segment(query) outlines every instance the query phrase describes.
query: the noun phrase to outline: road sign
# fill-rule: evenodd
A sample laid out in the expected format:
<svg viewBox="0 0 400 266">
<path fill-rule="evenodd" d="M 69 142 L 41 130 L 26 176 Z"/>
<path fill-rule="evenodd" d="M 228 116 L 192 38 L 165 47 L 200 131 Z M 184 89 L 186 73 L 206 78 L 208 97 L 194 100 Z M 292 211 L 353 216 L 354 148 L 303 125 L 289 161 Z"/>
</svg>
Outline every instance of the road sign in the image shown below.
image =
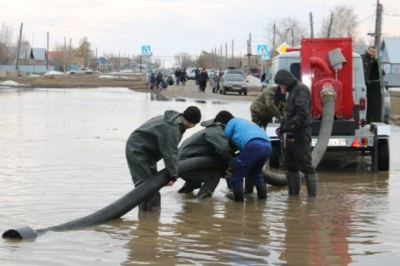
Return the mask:
<svg viewBox="0 0 400 266">
<path fill-rule="evenodd" d="M 268 51 L 268 46 L 265 44 L 261 44 L 263 45 L 257 45 L 257 54 L 259 55 L 263 55 L 267 53 Z"/>
<path fill-rule="evenodd" d="M 151 49 L 150 45 L 142 45 L 141 50 L 142 55 L 144 56 L 148 56 L 152 55 L 151 50 Z"/>
<path fill-rule="evenodd" d="M 277 50 L 279 53 L 280 54 L 286 53 L 286 49 L 288 48 L 288 44 L 287 46 L 286 42 L 282 43 L 277 49 Z"/>
<path fill-rule="evenodd" d="M 267 53 L 261 55 L 260 57 L 262 61 L 266 61 L 270 60 L 270 51 L 267 51 Z"/>
</svg>

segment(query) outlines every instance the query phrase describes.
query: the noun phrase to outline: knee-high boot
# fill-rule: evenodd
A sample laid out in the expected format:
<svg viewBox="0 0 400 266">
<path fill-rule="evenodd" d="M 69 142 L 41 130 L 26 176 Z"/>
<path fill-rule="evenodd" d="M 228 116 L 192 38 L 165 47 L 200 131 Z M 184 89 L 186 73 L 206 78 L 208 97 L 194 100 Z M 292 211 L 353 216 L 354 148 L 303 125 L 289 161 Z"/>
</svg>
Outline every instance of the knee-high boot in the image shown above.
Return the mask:
<svg viewBox="0 0 400 266">
<path fill-rule="evenodd" d="M 300 183 L 301 185 L 300 173 L 298 172 L 288 172 L 287 175 L 287 180 L 289 195 L 292 196 L 298 196 L 300 191 Z"/>
<path fill-rule="evenodd" d="M 318 180 L 318 176 L 317 173 L 313 173 L 315 174 L 306 174 L 305 176 L 307 188 L 309 198 L 310 197 L 316 197 L 317 195 Z"/>
</svg>

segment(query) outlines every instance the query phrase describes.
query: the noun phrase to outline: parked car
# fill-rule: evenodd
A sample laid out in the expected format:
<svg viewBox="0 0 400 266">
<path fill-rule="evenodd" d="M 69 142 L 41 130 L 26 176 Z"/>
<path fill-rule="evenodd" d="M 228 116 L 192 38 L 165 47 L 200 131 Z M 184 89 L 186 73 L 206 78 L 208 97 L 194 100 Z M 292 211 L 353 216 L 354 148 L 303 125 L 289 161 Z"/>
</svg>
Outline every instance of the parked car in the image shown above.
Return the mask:
<svg viewBox="0 0 400 266">
<path fill-rule="evenodd" d="M 222 94 L 226 95 L 227 92 L 238 92 L 240 96 L 242 93 L 246 96 L 248 91 L 248 87 L 247 82 L 249 82 L 245 80 L 244 76 L 240 74 L 236 74 L 226 73 L 221 77 L 220 82 L 220 87 L 219 91 L 221 95 Z"/>
<path fill-rule="evenodd" d="M 72 70 L 68 72 L 71 74 L 92 74 L 93 72 L 94 71 L 88 68 L 82 67 L 84 68 L 80 68 L 76 70 Z"/>
<path fill-rule="evenodd" d="M 224 74 L 229 74 L 227 73 L 232 74 L 239 74 L 243 76 L 244 79 L 245 77 L 244 72 L 242 70 L 238 69 L 229 69 L 231 68 L 227 69 L 224 71 Z"/>
<path fill-rule="evenodd" d="M 186 72 L 187 76 L 188 81 L 189 80 L 191 79 L 195 80 L 195 72 L 196 68 L 187 68 Z"/>
</svg>

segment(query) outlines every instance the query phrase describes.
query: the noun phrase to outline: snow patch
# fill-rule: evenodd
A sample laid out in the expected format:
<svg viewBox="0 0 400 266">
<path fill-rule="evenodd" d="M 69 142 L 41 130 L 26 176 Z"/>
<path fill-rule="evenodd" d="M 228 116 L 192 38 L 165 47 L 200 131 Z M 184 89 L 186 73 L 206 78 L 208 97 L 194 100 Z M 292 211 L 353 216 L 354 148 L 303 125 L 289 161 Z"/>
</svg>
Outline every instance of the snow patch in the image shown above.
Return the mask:
<svg viewBox="0 0 400 266">
<path fill-rule="evenodd" d="M 6 81 L 0 83 L 0 85 L 7 86 L 20 86 L 20 84 L 14 81 L 10 80 L 6 80 Z"/>
<path fill-rule="evenodd" d="M 97 77 L 102 78 L 112 79 L 116 77 L 109 75 L 108 75 L 101 75 Z"/>
<path fill-rule="evenodd" d="M 55 71 L 50 71 L 44 74 L 45 75 L 64 75 L 64 73 L 63 72 Z"/>
<path fill-rule="evenodd" d="M 389 88 L 389 91 L 398 92 L 400 92 L 400 88 Z"/>
</svg>

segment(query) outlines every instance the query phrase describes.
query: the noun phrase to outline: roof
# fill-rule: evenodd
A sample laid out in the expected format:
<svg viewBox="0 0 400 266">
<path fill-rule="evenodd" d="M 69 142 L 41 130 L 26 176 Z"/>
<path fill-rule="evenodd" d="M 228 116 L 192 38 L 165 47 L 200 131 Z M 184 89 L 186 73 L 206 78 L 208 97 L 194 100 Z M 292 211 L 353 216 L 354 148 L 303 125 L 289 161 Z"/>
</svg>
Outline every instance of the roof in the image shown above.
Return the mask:
<svg viewBox="0 0 400 266">
<path fill-rule="evenodd" d="M 36 60 L 46 60 L 46 49 L 44 48 L 32 48 L 32 51 L 31 51 L 33 55 L 33 58 Z"/>
<path fill-rule="evenodd" d="M 400 43 L 400 38 L 385 38 L 381 46 L 382 54 L 382 59 L 381 57 L 382 62 L 389 62 L 393 64 L 400 64 L 400 49 L 399 51 Z"/>
</svg>

